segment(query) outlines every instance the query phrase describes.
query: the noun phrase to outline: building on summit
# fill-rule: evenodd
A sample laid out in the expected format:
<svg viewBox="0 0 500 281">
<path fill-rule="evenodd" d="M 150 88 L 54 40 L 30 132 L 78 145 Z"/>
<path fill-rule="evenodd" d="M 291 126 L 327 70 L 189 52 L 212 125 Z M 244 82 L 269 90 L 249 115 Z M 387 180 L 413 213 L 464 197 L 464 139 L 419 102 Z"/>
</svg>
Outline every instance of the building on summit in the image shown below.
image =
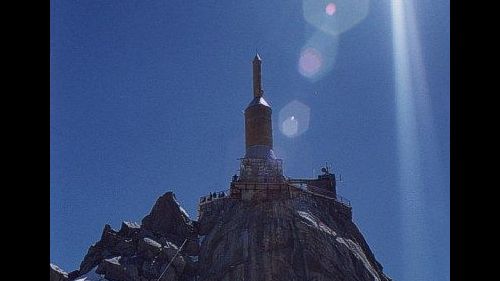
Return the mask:
<svg viewBox="0 0 500 281">
<path fill-rule="evenodd" d="M 211 203 L 219 199 L 251 201 L 256 200 L 273 200 L 289 198 L 300 196 L 319 196 L 330 199 L 342 205 L 350 216 L 350 202 L 337 195 L 335 174 L 330 172 L 328 165 L 322 169 L 323 174 L 319 175 L 316 179 L 301 179 L 285 177 L 283 171 L 283 160 L 276 157 L 273 148 L 272 109 L 269 103 L 265 100 L 262 82 L 262 59 L 257 53 L 253 60 L 253 98 L 244 111 L 245 123 L 245 144 L 246 148 L 244 157 L 240 159 L 239 175 L 234 175 L 226 197 L 226 191 L 216 192 L 200 198 L 200 213 L 210 207 Z"/>
</svg>

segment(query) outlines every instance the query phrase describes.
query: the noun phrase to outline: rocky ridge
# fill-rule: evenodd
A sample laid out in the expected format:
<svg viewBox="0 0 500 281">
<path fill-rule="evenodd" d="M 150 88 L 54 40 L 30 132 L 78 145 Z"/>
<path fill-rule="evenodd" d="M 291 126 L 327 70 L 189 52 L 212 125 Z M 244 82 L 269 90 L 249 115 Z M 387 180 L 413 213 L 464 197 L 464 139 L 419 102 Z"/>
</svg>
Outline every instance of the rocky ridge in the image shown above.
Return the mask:
<svg viewBox="0 0 500 281">
<path fill-rule="evenodd" d="M 90 247 L 78 270 L 66 273 L 52 263 L 50 281 L 105 281 L 143 281 L 158 280 L 163 271 L 160 281 L 200 281 L 271 280 L 275 281 L 296 280 L 389 281 L 359 230 L 349 217 L 342 211 L 345 207 L 341 203 L 314 196 L 306 196 L 281 200 L 268 200 L 260 202 L 246 202 L 228 197 L 217 200 L 209 210 L 201 213 L 197 221 L 191 220 L 176 200 L 173 192 L 168 192 L 157 200 L 150 213 L 140 223 L 123 222 L 118 232 L 106 224 L 99 241 Z"/>
</svg>

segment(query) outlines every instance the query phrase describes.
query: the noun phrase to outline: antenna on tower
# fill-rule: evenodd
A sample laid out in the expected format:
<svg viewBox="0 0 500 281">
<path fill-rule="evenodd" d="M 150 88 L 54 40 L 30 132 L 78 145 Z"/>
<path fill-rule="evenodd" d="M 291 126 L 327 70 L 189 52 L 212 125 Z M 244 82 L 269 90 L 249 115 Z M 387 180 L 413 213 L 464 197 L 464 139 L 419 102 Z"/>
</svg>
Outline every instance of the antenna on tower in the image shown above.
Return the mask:
<svg viewBox="0 0 500 281">
<path fill-rule="evenodd" d="M 328 162 L 325 162 L 325 166 L 326 167 L 322 168 L 322 172 L 326 173 L 327 174 L 331 173 L 330 172 L 330 166 L 332 165 L 328 165 Z"/>
</svg>

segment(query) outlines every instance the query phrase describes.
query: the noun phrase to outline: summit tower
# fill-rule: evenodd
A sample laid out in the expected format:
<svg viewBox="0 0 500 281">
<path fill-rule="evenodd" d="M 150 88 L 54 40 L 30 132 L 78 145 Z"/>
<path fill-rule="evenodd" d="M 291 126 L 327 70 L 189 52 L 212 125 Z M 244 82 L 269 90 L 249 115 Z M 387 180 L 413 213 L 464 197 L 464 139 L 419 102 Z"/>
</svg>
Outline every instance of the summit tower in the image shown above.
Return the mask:
<svg viewBox="0 0 500 281">
<path fill-rule="evenodd" d="M 234 175 L 229 187 L 229 196 L 225 198 L 226 190 L 216 193 L 200 198 L 200 214 L 221 200 L 215 199 L 227 198 L 246 201 L 259 200 L 275 200 L 291 198 L 305 194 L 314 194 L 336 200 L 340 199 L 337 195 L 335 174 L 331 173 L 328 164 L 322 170 L 323 174 L 319 175 L 316 179 L 302 178 L 292 178 L 284 176 L 283 160 L 276 157 L 273 148 L 272 107 L 265 99 L 262 80 L 262 60 L 258 52 L 252 60 L 253 72 L 253 95 L 252 99 L 244 111 L 245 141 L 245 154 L 240 160 L 239 174 Z M 350 213 L 350 207 L 346 205 L 346 211 Z"/>
<path fill-rule="evenodd" d="M 273 151 L 272 111 L 271 107 L 268 102 L 264 99 L 264 91 L 262 85 L 262 60 L 257 52 L 253 60 L 253 98 L 246 108 L 244 113 L 245 119 L 245 138 L 246 152 L 244 158 L 241 159 L 240 172 L 240 180 L 245 182 L 266 183 L 276 183 L 283 182 L 282 159 L 277 159 Z"/>
</svg>

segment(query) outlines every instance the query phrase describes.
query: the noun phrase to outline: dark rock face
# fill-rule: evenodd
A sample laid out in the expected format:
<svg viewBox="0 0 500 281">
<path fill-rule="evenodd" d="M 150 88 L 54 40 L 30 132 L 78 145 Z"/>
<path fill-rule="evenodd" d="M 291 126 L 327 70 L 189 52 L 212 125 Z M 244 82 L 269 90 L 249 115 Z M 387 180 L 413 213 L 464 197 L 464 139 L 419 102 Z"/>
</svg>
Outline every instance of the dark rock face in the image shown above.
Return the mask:
<svg viewBox="0 0 500 281">
<path fill-rule="evenodd" d="M 202 215 L 199 221 L 202 239 L 199 261 L 200 280 L 207 281 L 254 280 L 307 280 L 324 281 L 328 280 L 357 281 L 372 280 L 385 281 L 392 280 L 382 273 L 382 268 L 373 255 L 358 229 L 344 213 L 338 210 L 344 206 L 337 202 L 319 197 L 310 196 L 301 198 L 260 202 L 243 202 L 230 199 L 210 213 Z"/>
<path fill-rule="evenodd" d="M 50 264 L 50 281 L 67 281 L 68 279 L 68 273 L 65 272 L 57 266 L 53 264 Z"/>
<path fill-rule="evenodd" d="M 100 241 L 90 247 L 78 270 L 68 274 L 51 264 L 51 281 L 77 280 L 82 281 L 145 281 L 156 280 L 161 276 L 161 281 L 230 281 L 241 280 L 264 281 L 333 281 L 390 281 L 383 271 L 360 232 L 346 211 L 347 207 L 335 201 L 311 195 L 280 200 L 254 202 L 247 202 L 227 197 L 219 200 L 208 210 L 201 213 L 198 221 L 191 221 L 177 202 L 173 193 L 169 192 L 159 198 L 150 213 L 142 221 L 142 225 L 124 222 L 119 231 L 113 230 L 109 225 L 105 225 Z M 184 241 L 184 246 L 178 251 Z"/>
<path fill-rule="evenodd" d="M 70 280 L 77 280 L 94 269 L 96 275 L 100 275 L 110 281 L 136 281 L 157 280 L 167 267 L 171 261 L 171 264 L 160 280 L 181 281 L 194 280 L 196 265 L 186 266 L 186 258 L 199 250 L 197 235 L 194 230 L 193 223 L 175 199 L 175 195 L 170 191 L 159 198 L 149 214 L 143 219 L 142 224 L 123 222 L 119 231 L 113 230 L 109 225 L 105 225 L 101 238 L 98 242 L 90 247 L 79 268 Z M 187 238 L 187 242 L 178 254 L 179 248 Z M 85 281 L 94 281 L 91 277 L 86 277 Z M 51 277 L 51 281 L 60 281 L 58 280 Z"/>
<path fill-rule="evenodd" d="M 96 270 L 96 273 L 105 275 L 106 279 L 111 280 L 137 280 L 138 276 L 138 271 L 137 267 L 135 267 L 133 263 L 129 263 L 127 258 L 123 258 L 120 256 L 108 259 L 104 259 L 99 265 Z"/>
<path fill-rule="evenodd" d="M 157 200 L 150 214 L 143 218 L 142 223 L 142 230 L 151 236 L 158 238 L 158 242 L 163 242 L 164 245 L 167 241 L 171 241 L 174 244 L 180 246 L 186 238 L 188 240 L 184 248 L 186 255 L 196 255 L 199 249 L 197 233 L 196 233 L 193 221 L 191 221 L 186 213 L 175 199 L 175 195 L 171 192 L 168 192 Z"/>
</svg>

